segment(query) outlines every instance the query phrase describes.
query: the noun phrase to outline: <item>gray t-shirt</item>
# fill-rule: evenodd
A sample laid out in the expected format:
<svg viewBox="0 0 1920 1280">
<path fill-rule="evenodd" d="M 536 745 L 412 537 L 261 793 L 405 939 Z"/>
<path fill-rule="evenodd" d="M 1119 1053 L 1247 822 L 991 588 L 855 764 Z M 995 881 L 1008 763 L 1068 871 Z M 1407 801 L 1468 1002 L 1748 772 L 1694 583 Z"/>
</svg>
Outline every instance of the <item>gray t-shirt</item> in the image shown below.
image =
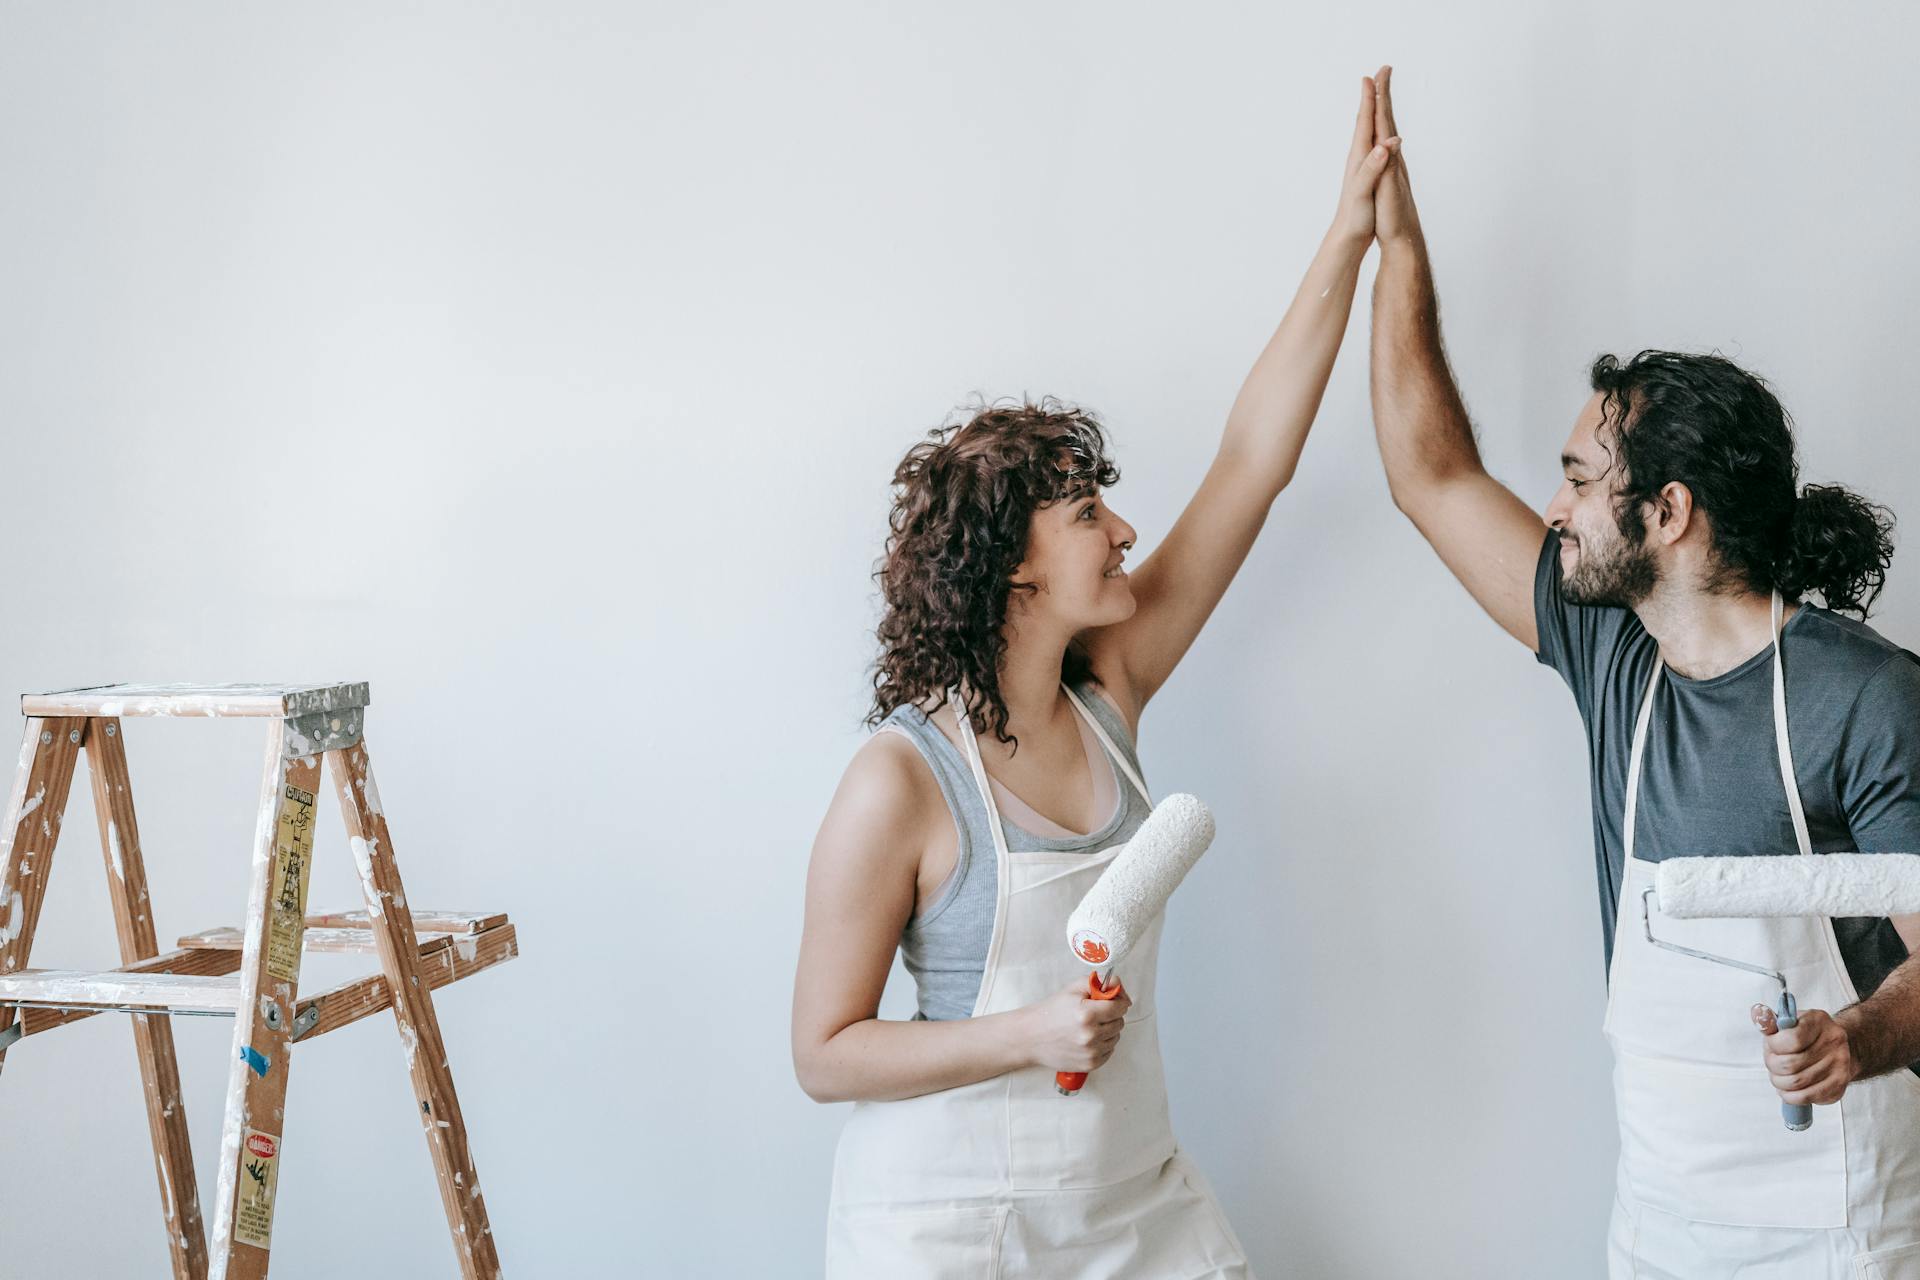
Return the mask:
<svg viewBox="0 0 1920 1280">
<path fill-rule="evenodd" d="M 1815 852 L 1920 852 L 1920 660 L 1860 622 L 1805 604 L 1785 624 L 1781 642 L 1793 763 Z M 1668 671 L 1655 697 L 1636 814 L 1636 856 L 1650 862 L 1681 856 L 1782 854 L 1797 850 L 1774 743 L 1770 646 L 1724 674 L 1695 681 Z M 1632 729 L 1658 657 L 1657 645 L 1631 610 L 1570 604 L 1562 595 L 1558 531 L 1549 531 L 1537 566 L 1535 592 L 1540 662 L 1556 669 L 1570 685 L 1587 729 L 1596 860 L 1607 958 L 1610 962 L 1624 857 L 1622 830 Z M 1834 919 L 1841 956 L 1862 999 L 1909 955 L 1889 919 Z"/>
</svg>

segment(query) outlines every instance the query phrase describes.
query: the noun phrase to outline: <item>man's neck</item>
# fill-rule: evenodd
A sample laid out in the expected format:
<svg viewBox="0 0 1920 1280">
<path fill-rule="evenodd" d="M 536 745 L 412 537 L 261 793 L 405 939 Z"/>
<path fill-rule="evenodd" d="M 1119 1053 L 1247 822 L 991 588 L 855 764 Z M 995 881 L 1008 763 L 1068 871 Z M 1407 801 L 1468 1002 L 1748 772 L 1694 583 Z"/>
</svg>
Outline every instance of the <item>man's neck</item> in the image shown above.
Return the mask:
<svg viewBox="0 0 1920 1280">
<path fill-rule="evenodd" d="M 1708 679 L 1732 670 L 1768 647 L 1771 642 L 1771 596 L 1753 592 L 1718 594 L 1691 588 L 1667 587 L 1665 583 L 1634 608 L 1643 625 L 1658 644 L 1662 660 L 1671 671 L 1691 679 Z M 1794 606 L 1787 606 L 1787 617 L 1794 613 Z"/>
</svg>

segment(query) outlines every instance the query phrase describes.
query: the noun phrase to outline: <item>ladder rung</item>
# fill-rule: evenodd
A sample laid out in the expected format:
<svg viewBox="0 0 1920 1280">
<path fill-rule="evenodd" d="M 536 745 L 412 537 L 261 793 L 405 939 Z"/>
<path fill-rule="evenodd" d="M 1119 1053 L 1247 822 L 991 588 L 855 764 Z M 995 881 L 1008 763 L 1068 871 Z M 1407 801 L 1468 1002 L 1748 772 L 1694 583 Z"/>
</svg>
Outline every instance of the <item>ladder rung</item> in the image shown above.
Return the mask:
<svg viewBox="0 0 1920 1280">
<path fill-rule="evenodd" d="M 371 928 L 345 928 L 308 925 L 303 932 L 303 951 L 307 953 L 369 953 L 377 950 Z M 226 927 L 211 930 L 181 938 L 178 945 L 185 949 L 238 951 L 244 948 L 244 932 L 236 928 Z M 422 944 L 456 936 L 444 931 L 417 931 L 417 937 Z"/>
<path fill-rule="evenodd" d="M 233 973 L 240 965 L 239 953 L 209 950 L 176 950 L 153 958 L 124 966 L 120 971 L 131 974 L 154 973 L 222 975 Z M 70 1007 L 52 1010 L 28 1007 L 22 1009 L 18 1024 L 27 1037 L 61 1025 L 93 1016 L 102 1008 Z"/>
<path fill-rule="evenodd" d="M 0 1003 L 17 1003 L 78 1008 L 135 1006 L 209 1012 L 233 1012 L 239 1005 L 239 977 L 171 974 L 131 974 L 122 970 L 87 971 L 30 969 L 0 976 Z"/>
<path fill-rule="evenodd" d="M 430 933 L 474 934 L 508 923 L 507 913 L 490 913 L 420 909 L 410 912 L 416 932 L 424 939 Z M 367 928 L 371 925 L 367 912 L 363 909 L 344 912 L 309 915 L 306 922 L 308 928 L 323 927 Z"/>
<path fill-rule="evenodd" d="M 361 953 L 375 951 L 369 917 L 364 910 L 308 915 L 305 921 L 303 950 L 311 952 Z M 411 913 L 417 939 L 422 945 L 448 936 L 472 936 L 507 923 L 505 913 L 448 912 L 423 910 Z M 185 949 L 242 950 L 245 937 L 240 929 L 228 926 L 209 929 L 181 937 L 176 945 Z"/>
<path fill-rule="evenodd" d="M 435 990 L 517 956 L 517 940 L 512 925 L 503 925 L 474 936 L 442 936 L 440 940 L 421 945 L 420 970 L 430 989 Z M 298 1001 L 301 1016 L 296 1021 L 296 1041 L 326 1033 L 392 1007 L 391 994 L 383 974 L 373 974 Z M 303 1030 L 298 1028 L 310 1017 L 313 1025 Z"/>
</svg>

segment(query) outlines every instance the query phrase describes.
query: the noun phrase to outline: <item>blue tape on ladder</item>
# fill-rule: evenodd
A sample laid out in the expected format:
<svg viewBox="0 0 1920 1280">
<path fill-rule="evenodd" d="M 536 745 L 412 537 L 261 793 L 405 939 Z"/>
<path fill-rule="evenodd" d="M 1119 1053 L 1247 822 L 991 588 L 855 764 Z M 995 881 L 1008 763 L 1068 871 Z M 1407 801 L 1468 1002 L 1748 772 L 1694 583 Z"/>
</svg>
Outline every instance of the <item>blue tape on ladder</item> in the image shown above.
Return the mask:
<svg viewBox="0 0 1920 1280">
<path fill-rule="evenodd" d="M 267 1074 L 269 1069 L 269 1061 L 266 1056 L 262 1054 L 251 1046 L 246 1046 L 240 1050 L 239 1056 L 257 1076 L 264 1078 Z"/>
</svg>

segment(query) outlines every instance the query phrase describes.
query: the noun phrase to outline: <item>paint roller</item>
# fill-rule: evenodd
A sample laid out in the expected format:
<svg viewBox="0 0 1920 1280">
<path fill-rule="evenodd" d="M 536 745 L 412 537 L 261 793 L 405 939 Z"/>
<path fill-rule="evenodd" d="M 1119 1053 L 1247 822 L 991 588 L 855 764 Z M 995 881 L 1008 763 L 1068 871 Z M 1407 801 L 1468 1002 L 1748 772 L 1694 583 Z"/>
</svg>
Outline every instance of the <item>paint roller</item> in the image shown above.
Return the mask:
<svg viewBox="0 0 1920 1280">
<path fill-rule="evenodd" d="M 1091 968 L 1088 995 L 1093 1000 L 1113 1000 L 1124 990 L 1117 979 L 1108 984 L 1115 968 L 1158 917 L 1173 892 L 1211 843 L 1216 829 L 1206 804 L 1190 794 L 1176 794 L 1163 798 L 1068 918 L 1066 933 L 1070 951 Z M 1088 1072 L 1057 1072 L 1056 1089 L 1070 1097 L 1084 1087 Z"/>
<path fill-rule="evenodd" d="M 1920 913 L 1920 855 L 1835 853 L 1739 857 L 1676 857 L 1657 863 L 1654 885 L 1641 894 L 1646 938 L 1650 944 L 1670 951 L 1768 977 L 1782 989 L 1775 1021 L 1782 1029 L 1797 1026 L 1797 1005 L 1782 972 L 1663 941 L 1653 935 L 1651 914 L 1655 899 L 1663 914 L 1675 919 L 1817 916 L 1828 917 L 1885 917 Z M 1811 1105 L 1782 1102 L 1783 1120 L 1790 1131 L 1806 1130 L 1812 1122 Z"/>
</svg>

